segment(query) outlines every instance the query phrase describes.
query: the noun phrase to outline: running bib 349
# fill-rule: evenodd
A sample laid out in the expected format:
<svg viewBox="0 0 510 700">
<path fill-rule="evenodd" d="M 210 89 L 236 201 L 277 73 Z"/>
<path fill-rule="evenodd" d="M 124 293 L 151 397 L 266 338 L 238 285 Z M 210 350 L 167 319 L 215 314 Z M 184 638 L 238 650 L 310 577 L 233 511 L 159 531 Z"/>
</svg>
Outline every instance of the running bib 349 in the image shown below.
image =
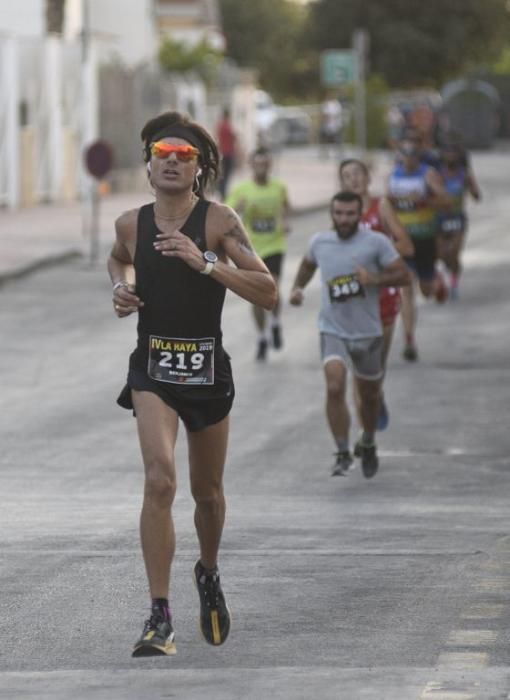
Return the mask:
<svg viewBox="0 0 510 700">
<path fill-rule="evenodd" d="M 329 295 L 331 302 L 344 302 L 356 296 L 365 296 L 364 289 L 352 273 L 351 275 L 342 275 L 327 281 Z"/>
<path fill-rule="evenodd" d="M 214 385 L 214 358 L 215 338 L 190 339 L 178 338 L 170 338 L 151 335 L 149 339 L 149 353 L 148 374 L 153 380 L 182 385 Z"/>
</svg>

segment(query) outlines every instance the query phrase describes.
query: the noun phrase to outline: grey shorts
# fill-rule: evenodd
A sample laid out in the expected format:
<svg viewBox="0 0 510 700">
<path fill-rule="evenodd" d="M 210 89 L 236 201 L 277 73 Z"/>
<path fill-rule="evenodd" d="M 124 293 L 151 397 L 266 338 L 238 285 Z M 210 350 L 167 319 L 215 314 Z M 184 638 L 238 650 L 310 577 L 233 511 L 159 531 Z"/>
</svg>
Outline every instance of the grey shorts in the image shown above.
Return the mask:
<svg viewBox="0 0 510 700">
<path fill-rule="evenodd" d="M 360 378 L 370 380 L 380 380 L 384 375 L 382 354 L 383 348 L 383 338 L 379 336 L 354 340 L 341 338 L 331 334 L 321 333 L 320 338 L 321 358 L 324 365 L 333 360 L 340 360 L 347 368 L 352 367 L 353 373 Z"/>
</svg>

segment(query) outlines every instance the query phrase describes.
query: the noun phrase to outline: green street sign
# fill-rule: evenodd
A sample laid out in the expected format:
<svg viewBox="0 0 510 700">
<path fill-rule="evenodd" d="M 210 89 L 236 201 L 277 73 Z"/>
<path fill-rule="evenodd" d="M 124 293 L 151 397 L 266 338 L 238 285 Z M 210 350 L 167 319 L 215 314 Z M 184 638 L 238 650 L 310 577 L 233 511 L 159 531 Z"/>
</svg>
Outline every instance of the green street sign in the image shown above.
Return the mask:
<svg viewBox="0 0 510 700">
<path fill-rule="evenodd" d="M 355 52 L 351 50 L 328 50 L 321 53 L 321 83 L 325 86 L 330 87 L 334 87 L 354 82 L 356 79 L 357 69 Z"/>
</svg>

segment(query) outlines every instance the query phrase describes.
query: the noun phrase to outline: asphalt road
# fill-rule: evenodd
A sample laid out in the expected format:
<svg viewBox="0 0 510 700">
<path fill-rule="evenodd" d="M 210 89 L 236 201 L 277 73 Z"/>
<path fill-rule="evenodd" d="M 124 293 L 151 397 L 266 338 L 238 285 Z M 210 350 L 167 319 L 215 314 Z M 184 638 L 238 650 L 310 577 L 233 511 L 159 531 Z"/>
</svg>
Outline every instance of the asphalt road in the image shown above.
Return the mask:
<svg viewBox="0 0 510 700">
<path fill-rule="evenodd" d="M 460 301 L 442 306 L 420 305 L 420 363 L 410 366 L 400 359 L 401 339 L 397 333 L 385 386 L 392 424 L 380 437 L 381 472 L 366 482 L 357 468 L 347 479 L 329 477 L 333 449 L 323 414 L 324 395 L 315 322 L 319 298 L 317 281 L 311 284 L 304 309 L 284 308 L 285 348 L 262 367 L 253 362 L 255 337 L 247 304 L 229 295 L 224 316 L 225 345 L 233 357 L 237 389 L 226 478 L 228 513 L 220 563 L 224 587 L 235 620 L 230 641 L 219 650 L 206 646 L 197 630 L 198 600 L 190 578 L 197 551 L 188 486 L 184 432 L 178 441 L 179 489 L 174 511 L 178 541 L 171 596 L 179 652 L 172 659 L 132 660 L 129 654 L 149 608 L 138 538 L 138 517 L 143 482 L 134 419 L 115 404 L 134 340 L 135 319 L 116 320 L 111 310 L 109 282 L 103 267 L 91 269 L 80 261 L 40 272 L 0 289 L 0 391 L 0 698 L 27 700 L 108 699 L 307 700 L 457 700 L 510 698 L 510 584 L 509 486 L 510 328 L 508 272 L 510 248 L 505 154 L 477 156 L 475 163 L 486 198 L 474 207 Z M 283 283 L 284 299 L 309 234 L 327 225 L 325 213 L 296 219 Z"/>
</svg>

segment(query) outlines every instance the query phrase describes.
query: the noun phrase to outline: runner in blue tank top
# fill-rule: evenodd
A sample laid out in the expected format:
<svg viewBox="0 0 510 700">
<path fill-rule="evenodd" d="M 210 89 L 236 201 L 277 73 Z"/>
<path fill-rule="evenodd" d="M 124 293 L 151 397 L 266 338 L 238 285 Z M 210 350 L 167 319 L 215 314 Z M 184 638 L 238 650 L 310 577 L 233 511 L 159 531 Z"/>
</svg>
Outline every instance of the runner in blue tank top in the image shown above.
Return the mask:
<svg viewBox="0 0 510 700">
<path fill-rule="evenodd" d="M 447 288 L 436 267 L 437 253 L 437 209 L 448 206 L 450 201 L 438 172 L 433 168 L 421 162 L 419 145 L 414 139 L 404 138 L 399 144 L 396 164 L 388 179 L 388 196 L 396 211 L 400 223 L 404 226 L 414 245 L 414 255 L 406 260 L 414 275 L 414 283 L 403 290 L 401 315 L 405 337 L 403 356 L 407 361 L 415 361 L 418 357 L 416 338 L 417 315 L 416 306 L 416 285 L 426 299 L 434 295 L 439 303 L 447 300 Z"/>
<path fill-rule="evenodd" d="M 441 162 L 440 173 L 443 179 L 444 186 L 452 201 L 451 209 L 439 213 L 439 227 L 438 250 L 440 259 L 444 262 L 450 274 L 449 286 L 450 290 L 450 298 L 454 300 L 458 298 L 458 286 L 461 269 L 460 256 L 464 243 L 467 230 L 467 216 L 465 210 L 465 199 L 467 192 L 478 202 L 481 198 L 481 193 L 473 172 L 467 161 L 466 153 L 460 144 L 453 141 L 444 145 L 441 151 Z"/>
<path fill-rule="evenodd" d="M 169 600 L 170 569 L 176 547 L 171 508 L 175 494 L 176 474 L 174 452 L 180 417 L 187 430 L 191 492 L 196 504 L 195 522 L 201 553 L 194 569 L 194 578 L 200 600 L 200 624 L 203 636 L 212 645 L 222 645 L 230 631 L 230 615 L 220 583 L 217 561 L 225 514 L 223 476 L 228 434 L 228 415 L 235 395 L 229 359 L 222 345 L 221 315 L 226 289 L 270 311 L 276 303 L 276 286 L 267 268 L 253 250 L 238 215 L 226 205 L 205 201 L 204 190 L 218 172 L 219 154 L 214 140 L 201 126 L 176 112 L 168 112 L 147 122 L 141 133 L 149 179 L 155 193 L 155 203 L 125 213 L 116 220 L 116 239 L 107 264 L 113 287 L 113 307 L 119 318 L 138 313 L 137 345 L 131 356 L 127 381 L 117 403 L 135 412 L 145 473 L 144 496 L 140 522 L 141 542 L 152 602 L 151 613 L 132 656 L 174 655 L 175 643 Z"/>
</svg>

